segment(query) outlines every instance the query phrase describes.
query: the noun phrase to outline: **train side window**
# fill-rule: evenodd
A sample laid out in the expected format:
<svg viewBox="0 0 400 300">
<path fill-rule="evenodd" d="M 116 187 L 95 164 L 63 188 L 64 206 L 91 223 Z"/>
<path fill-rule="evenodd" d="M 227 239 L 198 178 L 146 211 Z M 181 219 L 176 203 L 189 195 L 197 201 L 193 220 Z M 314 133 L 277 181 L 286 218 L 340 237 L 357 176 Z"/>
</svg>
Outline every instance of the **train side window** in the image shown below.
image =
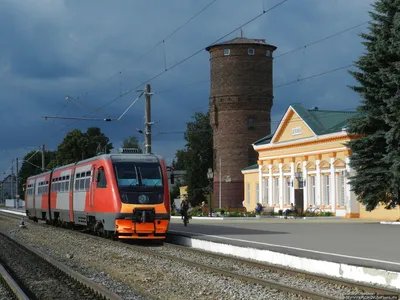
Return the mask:
<svg viewBox="0 0 400 300">
<path fill-rule="evenodd" d="M 104 168 L 102 168 L 102 167 L 98 169 L 97 180 L 97 188 L 106 188 L 107 186 L 106 178 Z"/>
<path fill-rule="evenodd" d="M 90 177 L 86 177 L 88 178 L 85 178 L 85 189 L 88 190 L 90 186 Z"/>
<path fill-rule="evenodd" d="M 85 179 L 83 178 L 81 178 L 80 181 L 79 189 L 82 191 L 85 190 Z"/>
</svg>

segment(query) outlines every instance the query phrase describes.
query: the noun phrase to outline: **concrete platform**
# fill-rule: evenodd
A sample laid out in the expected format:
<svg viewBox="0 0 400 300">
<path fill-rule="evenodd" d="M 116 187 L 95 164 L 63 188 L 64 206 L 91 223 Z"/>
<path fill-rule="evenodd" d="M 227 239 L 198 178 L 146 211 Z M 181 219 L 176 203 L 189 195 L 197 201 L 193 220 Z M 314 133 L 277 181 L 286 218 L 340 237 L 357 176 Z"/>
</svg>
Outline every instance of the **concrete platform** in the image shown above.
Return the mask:
<svg viewBox="0 0 400 300">
<path fill-rule="evenodd" d="M 399 227 L 395 226 L 382 226 L 379 221 L 369 221 L 357 219 L 326 219 L 320 220 L 275 219 L 271 218 L 254 221 L 217 221 L 192 219 L 187 227 L 184 227 L 181 220 L 172 219 L 168 231 L 176 242 L 205 250 L 238 256 L 320 274 L 382 285 L 393 288 L 400 289 L 400 257 L 397 252 L 400 242 L 397 238 Z"/>
<path fill-rule="evenodd" d="M 17 215 L 26 216 L 26 212 L 25 208 L 18 208 L 20 209 L 12 208 L 8 208 L 0 207 L 0 212 L 3 212 L 12 213 Z"/>
</svg>

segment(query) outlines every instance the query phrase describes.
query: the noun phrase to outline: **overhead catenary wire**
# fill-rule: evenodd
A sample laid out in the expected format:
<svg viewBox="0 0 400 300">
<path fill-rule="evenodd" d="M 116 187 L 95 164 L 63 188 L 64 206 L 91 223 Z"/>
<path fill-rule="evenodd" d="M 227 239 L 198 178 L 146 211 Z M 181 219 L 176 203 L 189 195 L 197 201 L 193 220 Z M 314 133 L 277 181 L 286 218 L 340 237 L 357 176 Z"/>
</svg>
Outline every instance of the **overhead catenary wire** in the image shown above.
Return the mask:
<svg viewBox="0 0 400 300">
<path fill-rule="evenodd" d="M 328 74 L 338 71 L 346 69 L 352 66 L 354 66 L 354 64 L 349 64 L 344 66 L 343 66 L 332 69 L 315 74 L 306 77 L 300 78 L 297 79 L 289 82 L 274 86 L 274 87 L 270 88 L 270 87 L 263 89 L 260 90 L 254 93 L 247 93 L 247 96 L 252 96 L 257 94 L 257 95 L 263 92 L 270 91 L 274 89 L 278 89 L 283 87 L 286 86 L 301 82 L 307 80 L 319 77 Z M 238 95 L 232 94 L 226 94 L 222 96 L 225 97 L 229 97 L 236 96 Z M 210 105 L 208 104 L 196 108 L 195 110 L 207 107 Z"/>
<path fill-rule="evenodd" d="M 156 44 L 143 54 L 138 57 L 133 61 L 138 61 L 147 55 L 153 50 L 157 47 L 163 43 L 165 47 L 165 41 L 170 38 L 174 35 L 191 21 L 207 9 L 214 3 L 219 0 L 213 0 L 205 6 L 199 11 L 181 25 L 179 26 L 168 35 Z M 136 89 L 131 89 L 131 90 L 127 91 L 114 98 L 112 102 L 113 102 L 129 94 Z M 127 70 L 128 66 L 114 74 L 105 81 L 107 81 L 122 73 L 122 71 Z M 59 116 L 69 103 L 65 103 L 60 111 L 55 116 Z M 73 123 L 65 126 L 60 129 L 61 132 L 76 123 L 74 121 Z M 85 102 L 81 101 L 79 95 L 73 100 L 78 100 L 81 104 L 85 104 Z M 100 107 L 100 109 L 95 108 L 93 113 L 97 112 L 104 107 Z M 90 114 L 85 114 L 82 118 L 88 117 Z M 166 63 L 166 55 L 164 52 L 165 56 L 165 68 L 167 68 Z M 87 92 L 81 95 L 81 96 L 89 94 Z M 50 137 L 53 138 L 55 134 Z M 106 117 L 110 118 L 109 116 Z"/>
<path fill-rule="evenodd" d="M 202 130 L 191 130 L 188 129 L 179 131 L 161 132 L 157 132 L 158 135 L 182 134 L 184 134 L 188 132 L 188 131 L 197 132 L 212 132 L 212 129 Z M 300 118 L 302 119 L 289 120 L 288 124 L 301 123 L 310 119 L 311 119 L 315 118 L 311 116 L 305 117 Z M 275 124 L 280 124 L 282 120 L 275 120 L 277 121 L 265 122 L 258 122 L 257 121 L 256 126 L 262 125 Z M 340 110 L 340 112 L 343 112 L 354 113 L 356 109 L 354 106 L 353 108 L 351 108 Z M 319 116 L 318 119 L 325 119 L 337 118 L 337 115 L 330 115 L 326 116 Z M 336 112 L 338 111 L 322 110 L 315 110 L 323 113 L 327 113 Z"/>
<path fill-rule="evenodd" d="M 250 96 L 275 89 L 281 88 L 285 86 L 292 85 L 292 84 L 315 78 L 328 74 L 332 73 L 337 71 L 346 69 L 352 66 L 354 66 L 354 64 L 350 64 L 343 66 L 332 69 L 315 74 L 295 80 L 269 88 L 262 89 L 254 93 L 248 93 L 247 96 Z M 228 97 L 237 96 L 234 94 L 231 94 L 227 95 L 223 95 L 223 97 Z M 210 105 L 208 104 L 201 107 L 199 107 L 195 110 L 202 108 L 207 107 Z M 184 131 L 179 131 L 175 133 L 184 133 Z M 273 122 L 270 123 L 273 124 Z"/>
<path fill-rule="evenodd" d="M 355 64 L 349 64 L 344 66 L 343 66 L 332 69 L 308 76 L 307 77 L 299 78 L 295 80 L 282 84 L 276 86 L 271 88 L 266 88 L 256 92 L 253 94 L 257 94 L 274 89 L 279 88 L 301 82 L 306 80 L 315 78 L 328 74 L 341 70 L 346 69 L 354 65 Z M 61 131 L 66 128 L 73 125 L 74 124 L 70 124 L 61 129 Z M 234 96 L 236 95 L 224 95 L 224 97 L 229 97 Z M 247 95 L 249 96 L 253 95 L 251 93 Z M 204 107 L 208 106 L 208 104 L 204 106 Z"/>
<path fill-rule="evenodd" d="M 337 36 L 350 31 L 354 29 L 369 23 L 369 21 L 365 21 L 363 22 L 358 24 L 347 28 L 330 35 L 324 37 L 304 45 L 285 52 L 274 57 L 272 58 L 275 60 L 281 57 L 309 47 Z M 182 86 L 169 88 L 161 91 L 156 92 L 155 94 L 160 94 L 179 89 L 186 87 L 194 86 L 200 84 L 208 83 L 211 81 L 208 79 L 204 79 L 206 80 L 202 80 Z"/>
<path fill-rule="evenodd" d="M 119 99 L 131 93 L 147 83 L 149 83 L 155 79 L 161 76 L 167 72 L 175 68 L 180 65 L 189 60 L 203 51 L 204 51 L 205 47 L 202 48 L 185 58 L 179 61 L 170 67 L 148 79 L 142 82 L 133 88 L 130 89 L 124 93 L 112 99 L 89 114 L 90 115 L 95 112 L 96 112 L 113 103 Z M 290 0 L 283 0 L 277 4 L 257 15 L 245 23 L 226 34 L 214 41 L 211 45 L 213 45 L 217 43 L 234 32 L 243 27 L 249 24 L 259 18 L 263 15 L 269 12 Z"/>
<path fill-rule="evenodd" d="M 131 93 L 139 88 L 145 84 L 150 82 L 155 79 L 161 76 L 170 70 L 180 65 L 188 60 L 192 58 L 204 50 L 204 47 L 191 55 L 178 62 L 169 68 L 166 69 L 162 72 L 141 83 L 133 88 L 128 90 L 122 94 L 114 98 L 110 101 L 99 107 L 95 109 L 91 112 L 81 117 L 85 118 L 100 110 L 116 101 L 121 98 Z M 267 13 L 278 7 L 289 0 L 284 0 L 266 10 L 263 10 L 262 12 L 240 26 L 231 31 L 212 43 L 212 45 L 218 42 L 239 29 L 249 24 L 257 19 L 266 13 Z M 62 131 L 76 123 L 79 120 L 77 120 L 71 124 L 65 126 L 59 131 Z M 157 44 L 160 44 L 164 41 L 161 41 Z M 210 5 L 215 2 L 214 0 Z M 113 76 L 120 74 L 118 73 Z"/>
<path fill-rule="evenodd" d="M 287 53 L 289 52 L 294 52 L 318 43 L 338 35 L 351 30 L 364 24 L 369 22 L 364 22 L 362 23 L 351 27 L 326 37 L 303 46 L 299 47 L 287 52 L 280 55 L 274 58 L 276 58 L 290 53 Z M 312 76 L 296 80 L 286 83 L 283 84 L 279 86 L 275 86 L 275 88 L 280 88 L 278 87 L 289 85 L 303 80 L 310 79 L 313 77 L 317 76 L 318 74 Z M 209 82 L 209 80 L 204 80 L 202 81 L 187 85 L 187 86 L 191 86 L 203 83 Z M 159 92 L 156 92 L 156 94 L 162 93 L 168 91 L 173 90 L 173 88 Z M 130 90 L 122 95 L 119 95 L 116 100 L 122 97 L 130 92 Z M 101 108 L 94 109 L 96 110 L 94 111 L 99 111 L 100 109 L 104 107 L 103 105 Z M 71 124 L 60 130 L 63 130 L 68 127 L 72 125 L 73 124 Z M 337 68 L 340 69 L 345 68 L 348 66 L 343 66 L 345 67 Z M 156 77 L 161 75 L 157 74 Z M 233 32 L 238 29 L 236 29 L 231 32 Z M 335 69 L 331 71 L 334 71 L 338 69 Z M 318 75 L 322 75 L 326 73 L 324 72 L 323 74 Z M 224 37 L 220 38 L 223 39 Z M 164 73 L 166 72 L 161 72 Z"/>
<path fill-rule="evenodd" d="M 102 80 L 94 86 L 96 87 L 101 83 L 108 81 L 119 75 L 124 71 L 129 68 L 131 64 L 140 60 L 149 54 L 149 53 L 162 44 L 164 44 L 164 48 L 165 46 L 165 41 L 169 39 L 198 16 L 205 11 L 213 4 L 219 0 L 213 0 L 203 7 L 196 13 L 182 24 L 180 25 L 169 34 L 161 40 L 155 44 L 149 49 L 145 52 L 132 60 L 128 65 L 118 71 L 109 77 L 108 77 L 104 80 Z M 78 96 L 75 98 L 78 98 L 82 96 L 87 96 L 91 91 L 95 90 L 94 87 L 93 89 Z M 166 65 L 166 56 L 165 58 L 165 67 Z M 164 50 L 165 52 L 165 47 Z"/>
<path fill-rule="evenodd" d="M 342 34 L 369 23 L 371 21 L 365 21 L 363 22 L 358 24 L 347 28 L 338 32 L 335 33 L 322 38 L 304 45 L 285 52 L 280 54 L 274 57 L 276 58 L 273 59 L 277 59 L 281 57 L 292 53 L 309 47 L 317 44 L 332 38 L 338 36 Z"/>
</svg>

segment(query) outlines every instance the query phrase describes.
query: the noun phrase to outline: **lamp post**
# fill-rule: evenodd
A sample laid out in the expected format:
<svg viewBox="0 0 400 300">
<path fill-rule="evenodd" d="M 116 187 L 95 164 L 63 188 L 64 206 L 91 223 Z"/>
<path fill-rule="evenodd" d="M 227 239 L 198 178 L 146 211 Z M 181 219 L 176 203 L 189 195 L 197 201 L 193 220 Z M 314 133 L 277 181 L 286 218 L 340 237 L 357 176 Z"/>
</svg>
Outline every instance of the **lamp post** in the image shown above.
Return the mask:
<svg viewBox="0 0 400 300">
<path fill-rule="evenodd" d="M 302 189 L 304 185 L 305 181 L 303 178 L 303 174 L 300 168 L 298 168 L 295 174 L 295 178 L 297 179 L 299 184 L 299 188 L 301 188 Z"/>
<path fill-rule="evenodd" d="M 210 192 L 210 200 L 209 204 L 210 210 L 210 217 L 212 217 L 212 184 L 213 176 L 214 176 L 212 168 L 209 168 L 207 174 L 207 178 L 208 178 L 210 182 L 210 186 L 209 190 Z"/>
</svg>

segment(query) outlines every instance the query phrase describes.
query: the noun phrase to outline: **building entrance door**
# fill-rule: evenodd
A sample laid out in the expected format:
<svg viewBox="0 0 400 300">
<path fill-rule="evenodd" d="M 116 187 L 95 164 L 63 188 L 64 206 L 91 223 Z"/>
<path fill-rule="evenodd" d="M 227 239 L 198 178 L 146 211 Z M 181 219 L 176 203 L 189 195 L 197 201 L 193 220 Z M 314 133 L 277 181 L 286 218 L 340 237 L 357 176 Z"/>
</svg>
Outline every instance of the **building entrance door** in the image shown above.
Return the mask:
<svg viewBox="0 0 400 300">
<path fill-rule="evenodd" d="M 297 212 L 299 213 L 303 213 L 304 207 L 304 190 L 302 189 L 295 189 L 295 207 Z"/>
</svg>

